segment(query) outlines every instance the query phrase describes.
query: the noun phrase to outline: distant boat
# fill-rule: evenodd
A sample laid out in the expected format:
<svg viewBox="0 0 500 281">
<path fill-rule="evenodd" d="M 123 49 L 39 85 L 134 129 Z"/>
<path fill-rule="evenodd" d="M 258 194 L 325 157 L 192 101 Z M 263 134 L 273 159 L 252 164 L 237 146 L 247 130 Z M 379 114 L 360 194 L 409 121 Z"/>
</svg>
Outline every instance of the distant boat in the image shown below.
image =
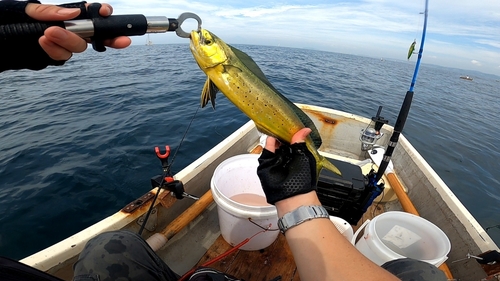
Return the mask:
<svg viewBox="0 0 500 281">
<path fill-rule="evenodd" d="M 460 79 L 468 80 L 472 81 L 474 79 L 469 76 L 460 76 Z"/>
<path fill-rule="evenodd" d="M 149 46 L 153 45 L 153 43 L 150 39 L 149 34 L 147 36 L 147 40 L 145 45 Z"/>
</svg>

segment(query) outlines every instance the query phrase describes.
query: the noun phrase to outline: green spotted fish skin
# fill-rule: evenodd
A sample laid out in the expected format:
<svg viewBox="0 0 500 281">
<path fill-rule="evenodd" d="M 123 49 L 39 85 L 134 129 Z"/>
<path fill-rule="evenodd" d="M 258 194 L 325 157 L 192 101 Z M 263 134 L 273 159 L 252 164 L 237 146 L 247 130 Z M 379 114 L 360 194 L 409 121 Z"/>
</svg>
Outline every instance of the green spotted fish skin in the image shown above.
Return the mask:
<svg viewBox="0 0 500 281">
<path fill-rule="evenodd" d="M 302 128 L 307 127 L 313 130 L 306 139 L 306 146 L 313 155 L 316 161 L 317 177 L 323 167 L 340 175 L 340 171 L 329 161 L 317 152 L 322 142 L 319 132 L 311 119 L 300 109 L 274 88 L 254 61 L 245 53 L 229 45 L 207 30 L 203 29 L 191 32 L 190 49 L 200 68 L 207 76 L 201 95 L 201 107 L 206 106 L 210 101 L 214 110 L 216 94 L 219 90 L 234 104 L 253 121 L 260 132 L 272 136 L 285 143 L 290 143 L 293 135 Z"/>
</svg>

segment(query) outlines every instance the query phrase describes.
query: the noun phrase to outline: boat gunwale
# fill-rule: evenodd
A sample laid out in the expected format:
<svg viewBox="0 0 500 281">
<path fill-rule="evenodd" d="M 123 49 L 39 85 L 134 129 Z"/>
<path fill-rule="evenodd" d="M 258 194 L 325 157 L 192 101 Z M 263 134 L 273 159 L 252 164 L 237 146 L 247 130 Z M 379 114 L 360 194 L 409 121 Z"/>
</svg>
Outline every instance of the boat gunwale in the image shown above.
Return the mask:
<svg viewBox="0 0 500 281">
<path fill-rule="evenodd" d="M 441 198 L 443 202 L 453 213 L 467 234 L 460 234 L 461 237 L 471 238 L 468 243 L 473 243 L 482 251 L 500 249 L 472 215 L 439 176 L 411 144 L 405 136 L 401 133 L 399 144 L 396 148 L 393 158 L 396 172 L 398 168 L 398 154 L 406 154 L 415 164 Z M 48 271 L 77 257 L 87 241 L 102 232 L 120 229 L 132 223 L 146 212 L 147 208 L 142 208 L 130 215 L 120 211 L 53 245 L 21 260 L 24 263 L 43 271 Z M 213 164 L 213 160 L 219 160 L 225 154 L 226 150 L 232 147 L 251 133 L 256 133 L 255 124 L 250 120 L 235 131 L 230 135 L 176 174 L 175 178 L 187 183 L 197 176 L 197 172 Z M 322 113 L 334 115 L 347 119 L 351 119 L 364 124 L 369 124 L 371 120 L 362 116 L 314 105 L 296 104 L 305 111 L 317 111 Z M 387 125 L 385 129 L 390 131 L 394 130 L 392 126 Z M 157 192 L 153 189 L 149 192 Z M 258 142 L 258 139 L 252 141 Z"/>
<path fill-rule="evenodd" d="M 95 223 L 73 235 L 53 245 L 20 260 L 23 263 L 43 271 L 49 270 L 62 263 L 61 258 L 65 261 L 69 260 L 79 254 L 87 241 L 98 235 L 99 233 L 121 229 L 146 213 L 147 208 L 143 208 L 132 213 L 127 213 L 119 211 Z M 218 157 L 225 152 L 225 147 L 230 147 L 254 128 L 253 122 L 249 121 L 238 129 L 225 139 L 193 162 L 177 173 L 173 178 L 187 182 L 196 176 L 195 170 L 203 169 L 212 162 L 208 161 Z M 148 192 L 156 193 L 156 189 L 152 189 Z M 156 201 L 155 206 L 161 203 Z"/>
</svg>

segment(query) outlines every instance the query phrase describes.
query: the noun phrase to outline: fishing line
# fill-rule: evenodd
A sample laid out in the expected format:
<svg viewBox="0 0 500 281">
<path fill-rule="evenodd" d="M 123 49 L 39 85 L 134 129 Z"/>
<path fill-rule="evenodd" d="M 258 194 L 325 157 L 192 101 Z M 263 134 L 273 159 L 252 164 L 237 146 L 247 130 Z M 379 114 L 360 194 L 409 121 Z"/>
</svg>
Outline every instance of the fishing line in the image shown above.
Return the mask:
<svg viewBox="0 0 500 281">
<path fill-rule="evenodd" d="M 419 16 L 425 14 L 423 13 L 425 12 L 419 12 L 419 15 L 416 19 L 415 24 L 416 22 L 416 26 L 420 27 L 423 26 L 423 20 L 421 16 Z M 414 35 L 414 40 L 419 37 L 421 30 L 420 28 L 416 29 L 415 28 Z M 424 1 L 420 1 L 419 7 L 423 6 L 422 5 L 422 3 L 426 3 Z"/>
<path fill-rule="evenodd" d="M 214 130 L 216 134 L 222 137 L 226 137 L 225 136 L 217 131 L 218 125 L 217 127 L 216 125 Z"/>
<path fill-rule="evenodd" d="M 165 180 L 165 179 L 170 173 L 170 168 L 173 164 L 180 148 L 198 112 L 200 107 L 197 107 L 197 108 L 188 125 L 188 126 L 185 131 L 177 148 L 174 153 L 172 160 L 168 165 L 167 169 L 164 170 L 160 183 L 157 189 L 158 189 L 146 214 L 142 224 L 138 232 L 139 235 L 142 235 L 142 233 L 148 220 L 151 213 L 154 207 L 154 205 L 158 197 Z"/>
<path fill-rule="evenodd" d="M 500 230 L 500 224 L 492 226 L 490 226 L 485 228 L 486 233 L 489 229 L 495 228 L 499 228 Z"/>
<path fill-rule="evenodd" d="M 198 106 L 190 122 L 187 127 L 185 132 L 184 133 L 183 137 L 182 137 L 180 142 L 172 158 L 172 160 L 171 165 L 174 162 L 178 152 L 192 124 L 197 114 L 197 113 L 201 107 L 199 106 Z"/>
<path fill-rule="evenodd" d="M 382 196 L 381 198 L 374 207 L 372 213 L 372 217 L 375 217 L 375 213 L 381 203 L 382 200 L 385 196 L 385 189 L 383 189 L 382 192 Z"/>
<path fill-rule="evenodd" d="M 268 228 L 266 228 L 260 225 L 255 222 L 250 218 L 247 219 L 253 224 L 262 229 L 266 231 L 277 231 L 280 229 L 271 229 L 272 224 L 269 224 Z"/>
</svg>

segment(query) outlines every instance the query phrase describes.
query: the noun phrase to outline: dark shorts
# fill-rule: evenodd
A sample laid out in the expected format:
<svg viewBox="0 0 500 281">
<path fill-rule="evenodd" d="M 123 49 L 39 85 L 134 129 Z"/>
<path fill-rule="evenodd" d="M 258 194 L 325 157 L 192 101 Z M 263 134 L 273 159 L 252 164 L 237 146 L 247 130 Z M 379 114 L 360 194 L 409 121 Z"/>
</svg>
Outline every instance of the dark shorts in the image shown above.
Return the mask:
<svg viewBox="0 0 500 281">
<path fill-rule="evenodd" d="M 383 268 L 390 272 L 403 281 L 446 281 L 448 280 L 444 272 L 439 269 L 435 266 L 431 264 L 422 261 L 406 258 L 404 259 L 400 259 L 387 262 L 382 265 L 382 269 Z"/>
<path fill-rule="evenodd" d="M 154 252 L 145 241 L 137 234 L 126 231 L 114 231 L 103 233 L 88 241 L 79 258 L 74 267 L 74 281 L 126 281 L 130 280 L 151 281 L 176 281 L 181 277 L 171 270 Z M 401 259 L 388 262 L 381 266 L 403 281 L 446 281 L 447 279 L 444 273 L 434 266 L 428 263 L 411 259 Z"/>
<path fill-rule="evenodd" d="M 130 280 L 153 281 L 173 281 L 177 280 L 181 277 L 173 272 L 155 253 L 144 240 L 137 234 L 126 231 L 114 231 L 103 233 L 88 241 L 74 266 L 74 281 L 125 281 Z"/>
</svg>

